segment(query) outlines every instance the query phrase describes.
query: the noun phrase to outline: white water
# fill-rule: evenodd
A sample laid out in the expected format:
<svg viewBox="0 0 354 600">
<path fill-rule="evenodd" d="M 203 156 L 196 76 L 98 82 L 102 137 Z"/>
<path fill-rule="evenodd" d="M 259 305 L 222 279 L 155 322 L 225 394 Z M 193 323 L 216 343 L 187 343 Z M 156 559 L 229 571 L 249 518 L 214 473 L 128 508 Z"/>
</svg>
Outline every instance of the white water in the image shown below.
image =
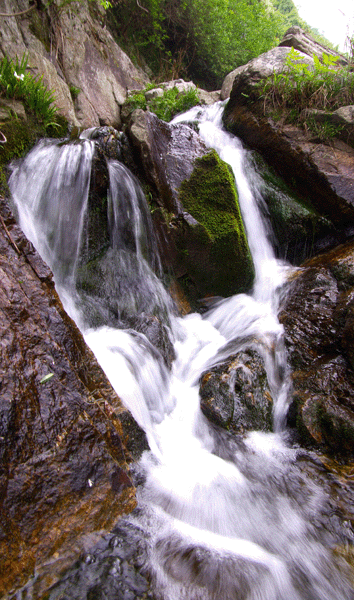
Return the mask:
<svg viewBox="0 0 354 600">
<path fill-rule="evenodd" d="M 296 464 L 296 452 L 285 445 L 282 438 L 288 402 L 289 390 L 282 328 L 276 317 L 278 297 L 286 268 L 275 259 L 244 168 L 244 152 L 239 141 L 220 129 L 221 107 L 217 106 L 202 110 L 195 109 L 181 118 L 199 120 L 201 136 L 233 167 L 243 216 L 256 271 L 256 281 L 252 295 L 241 294 L 221 301 L 204 316 L 192 314 L 180 319 L 170 314 L 170 332 L 176 354 L 171 373 L 160 356 L 143 335 L 104 326 L 98 329 L 84 329 L 85 337 L 121 398 L 146 432 L 151 450 L 143 456 L 139 466 L 146 481 L 139 491 L 140 505 L 143 509 L 138 518 L 149 536 L 151 549 L 149 567 L 159 594 L 167 600 L 349 600 L 351 591 L 332 566 L 332 555 L 311 523 L 321 512 L 325 499 L 318 487 L 301 473 Z M 245 345 L 245 339 L 263 355 L 274 403 L 274 433 L 251 432 L 243 440 L 231 438 L 211 425 L 200 412 L 198 385 L 203 372 Z M 19 214 L 22 227 L 55 272 L 57 263 L 55 252 L 58 243 L 49 244 L 47 231 L 54 230 L 48 212 L 57 220 L 62 193 L 58 188 L 55 204 L 55 186 L 60 188 L 62 175 L 49 185 L 47 175 L 53 152 L 56 164 L 64 164 L 66 149 L 58 159 L 56 146 L 42 155 L 42 148 L 34 152 L 21 168 L 14 171 L 10 186 Z M 77 305 L 68 300 L 68 289 L 60 274 L 57 278 L 67 308 L 82 327 L 83 323 Z M 46 188 L 51 190 L 50 209 L 42 211 L 38 199 Z M 80 145 L 82 161 L 92 146 L 87 140 Z M 140 227 L 136 233 L 137 254 L 142 262 L 140 235 Z M 119 223 L 119 212 L 114 212 L 114 220 Z"/>
</svg>

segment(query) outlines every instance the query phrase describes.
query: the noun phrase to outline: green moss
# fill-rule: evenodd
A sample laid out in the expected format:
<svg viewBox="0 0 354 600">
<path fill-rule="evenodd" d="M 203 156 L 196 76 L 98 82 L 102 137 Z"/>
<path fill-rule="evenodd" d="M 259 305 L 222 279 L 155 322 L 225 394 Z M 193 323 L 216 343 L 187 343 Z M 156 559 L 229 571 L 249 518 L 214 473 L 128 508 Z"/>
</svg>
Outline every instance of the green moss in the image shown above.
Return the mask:
<svg viewBox="0 0 354 600">
<path fill-rule="evenodd" d="M 190 178 L 182 183 L 180 190 L 180 199 L 184 207 L 198 222 L 189 232 L 182 241 L 179 249 L 188 250 L 188 254 L 184 253 L 184 262 L 189 260 L 188 267 L 193 279 L 197 281 L 203 293 L 208 294 L 230 295 L 237 292 L 248 291 L 253 283 L 254 273 L 253 263 L 248 246 L 238 201 L 234 180 L 227 164 L 222 161 L 213 149 L 211 152 L 195 161 L 195 167 Z"/>
</svg>

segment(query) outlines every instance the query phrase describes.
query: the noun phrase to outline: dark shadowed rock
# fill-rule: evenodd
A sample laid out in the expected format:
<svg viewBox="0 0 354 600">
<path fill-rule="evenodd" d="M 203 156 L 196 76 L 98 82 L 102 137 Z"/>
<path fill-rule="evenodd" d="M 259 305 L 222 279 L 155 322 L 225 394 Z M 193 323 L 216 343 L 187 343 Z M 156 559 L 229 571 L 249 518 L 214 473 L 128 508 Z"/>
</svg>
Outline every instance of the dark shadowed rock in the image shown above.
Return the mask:
<svg viewBox="0 0 354 600">
<path fill-rule="evenodd" d="M 331 252 L 306 262 L 303 269 L 299 271 L 290 288 L 280 312 L 280 320 L 284 327 L 289 359 L 292 370 L 293 388 L 293 403 L 289 415 L 290 424 L 297 427 L 303 443 L 311 444 L 340 457 L 353 457 L 354 427 L 354 374 L 352 360 L 351 340 L 353 339 L 353 254 L 354 248 L 351 242 Z"/>
<path fill-rule="evenodd" d="M 37 585 L 44 589 L 56 581 L 60 571 L 75 560 L 88 537 L 111 528 L 120 515 L 131 511 L 135 504 L 134 489 L 127 466 L 130 431 L 119 417 L 126 412 L 73 322 L 65 313 L 56 293 L 49 270 L 15 223 L 6 203 L 2 200 L 0 231 L 0 308 L 1 372 L 0 421 L 0 497 L 1 527 L 0 546 L 1 594 L 21 585 L 33 575 L 35 568 L 38 575 Z M 49 562 L 50 566 L 44 580 L 40 584 L 43 565 Z"/>
<path fill-rule="evenodd" d="M 308 200 L 298 196 L 276 173 L 273 169 L 267 165 L 258 152 L 250 151 L 247 155 L 257 172 L 254 193 L 258 200 L 259 207 L 268 226 L 272 244 L 277 257 L 288 260 L 291 264 L 299 265 L 307 258 L 317 254 L 336 240 L 338 236 L 338 232 L 329 219 L 327 219 L 318 213 Z"/>
<path fill-rule="evenodd" d="M 342 229 L 352 229 L 354 221 L 354 149 L 339 140 L 335 140 L 331 146 L 321 143 L 310 134 L 293 125 L 284 125 L 276 122 L 264 115 L 262 105 L 254 104 L 250 107 L 233 102 L 232 96 L 225 110 L 224 120 L 227 127 L 253 148 L 258 150 L 269 164 L 282 176 L 289 186 L 295 188 L 304 199 L 310 201 L 317 211 Z"/>
<path fill-rule="evenodd" d="M 354 149 L 347 145 L 348 132 L 343 128 L 344 137 L 340 140 L 335 138 L 330 144 L 321 143 L 317 136 L 309 131 L 291 124 L 284 124 L 282 120 L 275 121 L 267 114 L 264 104 L 257 91 L 257 84 L 274 73 L 286 72 L 286 58 L 291 50 L 289 46 L 281 46 L 273 49 L 251 61 L 246 65 L 238 70 L 233 79 L 233 85 L 229 101 L 226 105 L 223 118 L 225 126 L 253 149 L 257 149 L 265 159 L 297 194 L 316 209 L 319 214 L 329 219 L 347 235 L 352 233 L 354 222 Z M 312 65 L 313 59 L 300 52 L 298 60 L 302 63 Z M 350 111 L 346 111 L 334 117 L 339 121 L 348 120 Z"/>
</svg>

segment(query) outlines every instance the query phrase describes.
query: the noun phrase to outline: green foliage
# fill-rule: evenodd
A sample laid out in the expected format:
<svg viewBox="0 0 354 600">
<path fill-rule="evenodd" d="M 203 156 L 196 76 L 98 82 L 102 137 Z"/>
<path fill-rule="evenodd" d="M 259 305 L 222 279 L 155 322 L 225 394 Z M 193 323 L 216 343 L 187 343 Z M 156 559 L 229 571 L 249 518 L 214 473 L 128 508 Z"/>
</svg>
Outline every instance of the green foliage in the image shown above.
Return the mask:
<svg viewBox="0 0 354 600">
<path fill-rule="evenodd" d="M 273 75 L 260 83 L 258 89 L 259 97 L 263 98 L 265 111 L 279 114 L 279 109 L 285 119 L 300 121 L 304 118 L 300 115 L 303 111 L 310 108 L 330 112 L 335 110 L 342 106 L 354 104 L 354 74 L 348 67 L 337 67 L 337 57 L 324 54 L 322 62 L 314 55 L 314 66 L 301 62 L 301 55 L 292 48 L 286 60 L 286 69 L 281 73 Z M 339 130 L 327 123 L 313 125 L 315 121 L 311 119 L 306 121 L 309 128 L 315 127 L 317 134 L 323 139 L 334 136 Z"/>
<path fill-rule="evenodd" d="M 163 96 L 154 98 L 147 102 L 144 92 L 148 89 L 135 94 L 128 99 L 127 103 L 130 109 L 133 110 L 139 108 L 155 113 L 158 118 L 165 121 L 169 121 L 176 115 L 186 111 L 190 108 L 199 104 L 199 99 L 197 89 L 191 89 L 185 92 L 179 92 L 176 86 L 172 88 L 164 91 Z M 151 89 L 151 85 L 147 87 Z"/>
<path fill-rule="evenodd" d="M 196 89 L 191 89 L 185 92 L 179 92 L 177 88 L 175 87 L 165 91 L 162 97 L 155 98 L 149 102 L 149 110 L 157 115 L 161 119 L 165 121 L 169 121 L 177 114 L 185 112 L 190 108 L 199 104 L 199 97 Z"/>
<path fill-rule="evenodd" d="M 71 85 L 69 87 L 70 94 L 73 101 L 75 101 L 80 93 L 81 91 L 81 89 L 76 87 L 77 86 Z"/>
<path fill-rule="evenodd" d="M 297 8 L 293 1 L 294 0 L 271 0 L 274 7 L 282 16 L 285 29 L 287 29 L 294 26 L 298 26 L 308 33 L 318 42 L 329 48 L 335 49 L 333 45 L 329 40 L 319 33 L 319 31 L 308 25 L 300 16 Z"/>
<path fill-rule="evenodd" d="M 127 0 L 120 2 L 111 9 L 109 16 L 111 26 L 118 34 L 118 42 L 130 52 L 133 45 L 137 59 L 143 66 L 146 62 L 159 80 L 180 77 L 190 77 L 207 89 L 214 89 L 220 86 L 225 75 L 236 67 L 277 44 L 279 38 L 285 31 L 282 15 L 260 0 L 191 0 L 145 0 L 137 3 L 136 0 Z"/>
<path fill-rule="evenodd" d="M 14 98 L 23 101 L 25 108 L 38 118 L 45 128 L 58 126 L 57 113 L 57 109 L 54 103 L 54 96 L 52 92 L 47 89 L 42 80 L 42 77 L 35 77 L 27 71 L 26 72 L 28 57 L 24 54 L 21 60 L 10 60 L 5 56 L 0 62 L 0 91 L 9 98 Z"/>
<path fill-rule="evenodd" d="M 308 127 L 317 137 L 321 142 L 329 141 L 334 138 L 338 136 L 343 130 L 344 126 L 335 124 L 328 121 L 320 122 L 313 118 L 307 118 L 306 121 Z"/>
</svg>

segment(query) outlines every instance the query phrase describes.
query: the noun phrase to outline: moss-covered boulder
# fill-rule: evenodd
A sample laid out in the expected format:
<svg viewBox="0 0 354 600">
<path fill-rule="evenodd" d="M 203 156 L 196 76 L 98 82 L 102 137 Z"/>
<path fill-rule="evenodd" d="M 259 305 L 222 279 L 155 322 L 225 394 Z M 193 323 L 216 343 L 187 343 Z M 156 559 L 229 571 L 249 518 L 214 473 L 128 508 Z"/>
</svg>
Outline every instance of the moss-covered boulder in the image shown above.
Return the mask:
<svg viewBox="0 0 354 600">
<path fill-rule="evenodd" d="M 195 160 L 194 169 L 190 177 L 183 182 L 179 191 L 179 200 L 190 215 L 184 215 L 184 226 L 177 232 L 176 243 L 182 261 L 199 291 L 204 295 L 217 295 L 228 296 L 238 292 L 245 292 L 251 288 L 254 277 L 254 268 L 247 241 L 239 206 L 237 193 L 233 177 L 227 164 L 222 161 L 214 150 Z"/>
</svg>

